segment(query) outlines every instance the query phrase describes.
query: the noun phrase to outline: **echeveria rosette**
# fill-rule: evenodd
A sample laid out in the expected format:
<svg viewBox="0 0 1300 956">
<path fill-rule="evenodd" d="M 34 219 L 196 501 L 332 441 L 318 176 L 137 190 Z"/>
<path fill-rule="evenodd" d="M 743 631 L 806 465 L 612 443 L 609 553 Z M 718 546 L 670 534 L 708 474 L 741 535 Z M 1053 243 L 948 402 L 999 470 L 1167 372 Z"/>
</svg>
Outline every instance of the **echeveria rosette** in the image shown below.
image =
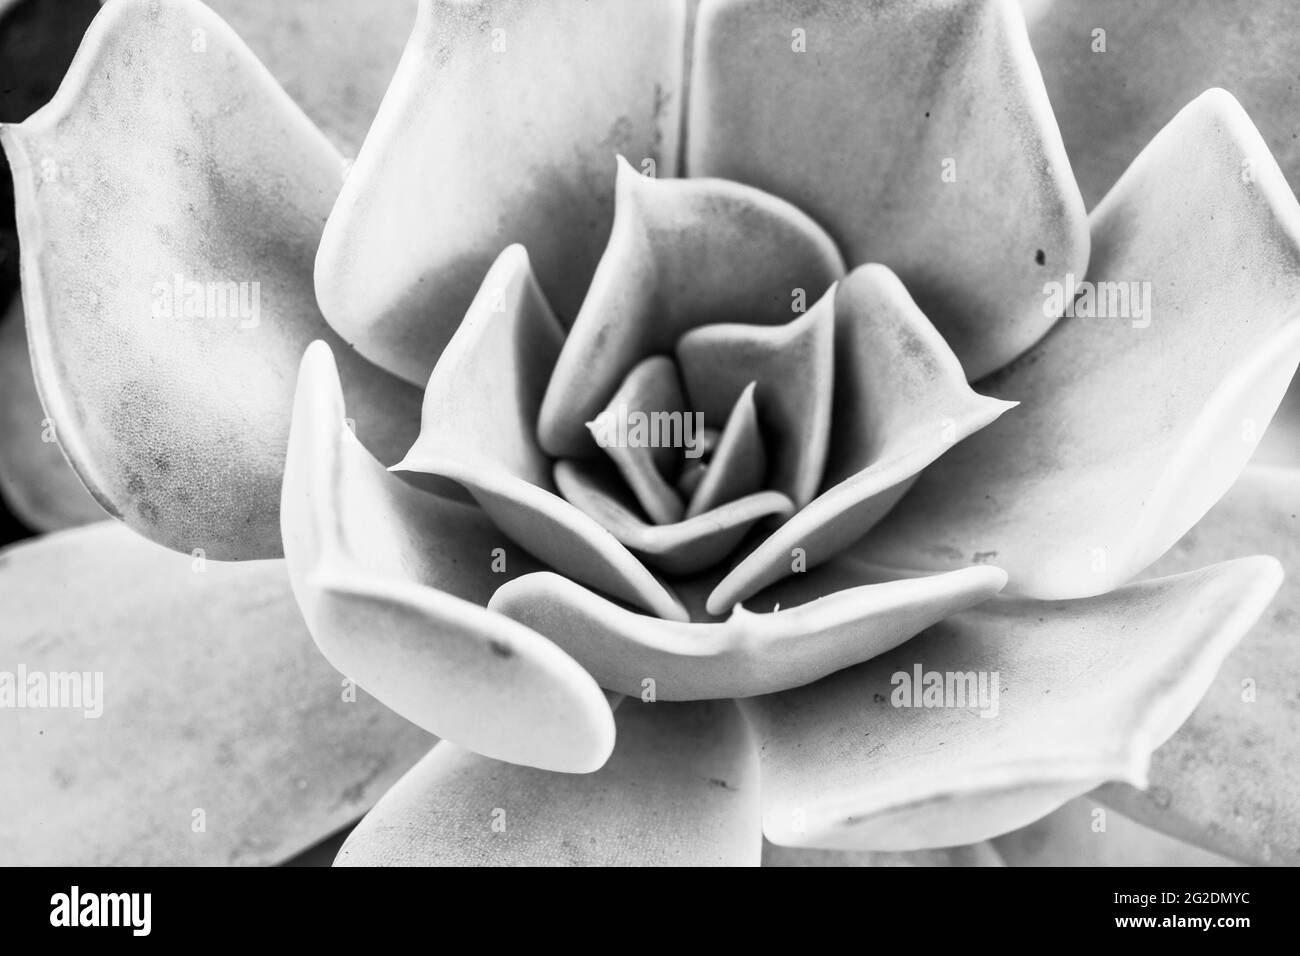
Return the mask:
<svg viewBox="0 0 1300 956">
<path fill-rule="evenodd" d="M 1231 96 L 1201 95 L 1167 125 L 1088 220 L 1015 5 L 726 2 L 640 4 L 632 21 L 588 4 L 427 3 L 351 172 L 228 29 L 198 4 L 113 2 L 95 24 L 55 103 L 5 136 L 19 189 L 26 301 L 38 382 L 72 464 L 100 501 L 146 535 L 189 554 L 286 558 L 297 603 L 325 657 L 396 711 L 446 739 L 380 802 L 343 850 L 349 862 L 758 862 L 762 833 L 786 845 L 886 852 L 975 842 L 1024 826 L 1106 780 L 1144 785 L 1151 753 L 1169 736 L 1150 781 L 1178 798 L 1172 815 L 1117 786 L 1098 795 L 1151 825 L 1240 858 L 1269 859 L 1295 829 L 1283 759 L 1235 775 L 1240 739 L 1293 749 L 1285 704 L 1243 714 L 1223 661 L 1278 589 L 1277 562 L 1242 554 L 1288 552 L 1273 530 L 1296 493 L 1291 471 L 1242 479 L 1270 482 L 1267 505 L 1196 523 L 1232 483 L 1278 403 L 1296 366 L 1297 203 L 1251 123 Z M 710 463 L 772 461 L 772 489 L 719 480 L 713 507 L 675 522 L 636 515 L 637 487 L 603 462 L 585 427 L 654 355 L 668 355 L 690 398 L 735 437 Z M 177 274 L 262 281 L 259 329 L 177 328 L 144 319 L 154 278 Z M 1042 285 L 1067 275 L 1153 282 L 1151 327 L 1045 316 Z M 932 670 L 999 671 L 1001 715 L 889 707 L 890 674 L 920 661 Z M 1242 651 L 1270 661 L 1296 597 L 1292 585 Z M 1174 732 L 1200 706 L 1223 726 L 1223 744 L 1205 753 Z M 1215 824 L 1246 783 L 1261 826 Z M 722 561 L 684 567 L 737 527 L 748 536 Z M 1183 560 L 1130 584 L 1194 525 Z M 459 482 L 474 501 L 430 492 L 413 471 Z M 23 791 L 17 815 L 51 799 L 38 780 Z M 510 807 L 506 840 L 489 827 L 493 806 Z M 655 178 L 612 160 L 654 158 Z M 694 32 L 689 98 L 680 52 Z M 809 570 L 791 574 L 790 549 L 804 548 Z M 639 702 L 643 679 L 655 679 L 659 703 Z M 796 287 L 810 308 L 790 313 Z"/>
</svg>

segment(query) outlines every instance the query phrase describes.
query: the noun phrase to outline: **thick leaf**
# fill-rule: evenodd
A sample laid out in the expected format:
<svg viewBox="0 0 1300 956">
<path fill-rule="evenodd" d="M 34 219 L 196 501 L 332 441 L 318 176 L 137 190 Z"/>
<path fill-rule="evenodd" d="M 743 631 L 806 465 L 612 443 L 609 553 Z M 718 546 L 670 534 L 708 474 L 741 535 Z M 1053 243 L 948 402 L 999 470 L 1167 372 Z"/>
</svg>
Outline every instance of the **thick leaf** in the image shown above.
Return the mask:
<svg viewBox="0 0 1300 956">
<path fill-rule="evenodd" d="M 1051 603 L 1001 597 L 950 618 L 882 657 L 797 690 L 741 702 L 759 741 L 762 762 L 765 836 L 778 844 L 836 849 L 909 850 L 976 842 L 1026 825 L 1106 779 L 1143 783 L 1150 754 L 1174 732 L 1205 693 L 1225 657 L 1263 611 L 1280 584 L 1281 570 L 1273 559 L 1258 556 L 1130 586 L 1096 598 Z"/>
<path fill-rule="evenodd" d="M 312 295 L 311 266 L 325 217 L 342 179 L 341 158 L 224 23 L 193 0 L 123 0 L 105 7 L 95 19 L 55 99 L 22 124 L 0 128 L 15 180 L 22 256 L 23 291 L 38 387 L 61 444 L 81 479 L 104 508 L 159 543 L 184 551 L 203 547 L 212 558 L 270 557 L 280 554 L 278 500 L 296 364 L 308 342 L 322 336 L 341 346 L 319 316 Z M 414 433 L 419 396 L 414 389 L 342 349 L 341 361 L 360 436 L 379 456 L 392 461 Z"/>
<path fill-rule="evenodd" d="M 1300 470 L 1248 468 L 1228 495 L 1151 570 L 1162 575 L 1255 551 L 1269 552 L 1280 559 L 1289 576 L 1267 613 L 1224 664 L 1204 700 L 1180 730 L 1153 756 L 1149 788 L 1144 792 L 1122 786 L 1107 787 L 1095 794 L 1140 822 L 1216 852 L 1252 862 L 1291 865 L 1300 863 L 1300 708 L 1300 496 Z"/>
<path fill-rule="evenodd" d="M 378 109 L 398 63 L 416 17 L 418 0 L 276 0 L 210 0 L 210 5 L 234 28 L 289 94 L 346 155 L 355 155 Z"/>
<path fill-rule="evenodd" d="M 104 512 L 84 488 L 60 450 L 52 423 L 45 415 L 34 382 L 21 302 L 16 299 L 0 323 L 0 491 L 7 505 L 33 529 L 50 531 L 103 520 Z"/>
<path fill-rule="evenodd" d="M 816 223 L 794 206 L 753 188 L 720 180 L 657 180 L 639 174 L 620 159 L 616 191 L 616 213 L 611 236 L 553 374 L 541 410 L 538 427 L 541 446 L 556 457 L 590 456 L 595 450 L 584 426 L 598 414 L 633 367 L 653 354 L 671 354 L 683 334 L 714 322 L 777 325 L 799 320 L 798 310 L 821 296 L 843 273 L 842 261 L 832 241 Z"/>
<path fill-rule="evenodd" d="M 1277 407 L 1300 359 L 1300 208 L 1247 116 L 1228 94 L 1211 90 L 1189 105 L 1157 136 L 1092 215 L 1093 259 L 1088 281 L 1114 283 L 1091 298 L 1106 305 L 1106 314 L 1094 315 L 1082 304 L 1027 356 L 980 387 L 998 397 L 1022 400 L 1021 406 L 946 455 L 924 473 L 915 488 L 863 544 L 868 559 L 895 567 L 940 569 L 987 558 L 1009 570 L 1009 591 L 1046 599 L 1100 594 L 1130 579 L 1171 546 L 1231 487 Z"/>
<path fill-rule="evenodd" d="M 614 155 L 626 155 L 641 168 L 672 176 L 676 171 L 682 88 L 684 5 L 681 0 L 645 0 L 631 5 L 614 1 L 553 0 L 542 5 L 531 0 L 421 0 L 418 19 L 390 87 L 329 220 L 317 262 L 316 288 L 326 316 L 362 353 L 413 382 L 424 382 L 499 251 L 512 242 L 528 246 L 543 287 L 563 317 L 574 316 L 608 236 L 613 212 Z"/>
<path fill-rule="evenodd" d="M 551 774 L 487 760 L 441 743 L 375 806 L 345 843 L 335 865 L 516 865 L 751 866 L 759 864 L 761 847 L 756 760 L 744 726 L 732 703 L 721 701 L 683 705 L 626 701 L 618 708 L 618 747 L 606 767 L 587 776 Z"/>
<path fill-rule="evenodd" d="M 1006 834 L 993 841 L 996 850 L 1011 866 L 1077 866 L 1104 867 L 1159 866 L 1233 866 L 1231 861 L 1143 826 L 1089 797 L 1080 797 L 1026 827 Z"/>
<path fill-rule="evenodd" d="M 465 319 L 438 362 L 426 388 L 420 436 L 396 469 L 439 475 L 462 483 L 506 535 L 554 568 L 662 616 L 684 620 L 686 615 L 675 597 L 604 527 L 556 493 L 551 462 L 538 445 L 534 425 L 546 382 L 559 351 L 562 332 L 532 274 L 527 254 L 520 245 L 506 248 L 489 271 Z"/>
<path fill-rule="evenodd" d="M 0 709 L 0 862 L 10 865 L 212 865 L 280 863 L 364 812 L 430 745 L 431 738 L 337 675 L 314 648 L 294 602 L 283 562 L 218 563 L 171 553 L 113 521 L 59 533 L 0 553 L 0 673 L 0 690 L 25 667 L 28 688 L 55 673 L 79 673 L 83 708 L 38 709 L 30 706 Z"/>
<path fill-rule="evenodd" d="M 1133 158 L 1181 106 L 1209 87 L 1227 88 L 1250 114 L 1292 188 L 1300 187 L 1300 141 L 1294 133 L 1294 118 L 1300 111 L 1300 93 L 1292 66 L 1300 55 L 1300 35 L 1292 28 L 1295 12 L 1292 0 L 1180 0 L 1175 10 L 1163 3 L 1133 3 L 1128 0 L 1024 0 L 1031 38 L 1084 199 L 1090 207 L 1102 197 Z M 1253 458 L 1253 463 L 1300 466 L 1300 383 L 1293 383 L 1287 398 Z"/>
<path fill-rule="evenodd" d="M 703 0 L 696 29 L 687 164 L 691 176 L 718 176 L 749 183 L 795 203 L 829 229 L 850 265 L 882 262 L 898 273 L 974 379 L 1003 365 L 1035 342 L 1057 318 L 1042 308 L 1042 283 L 1086 270 L 1089 244 L 1084 210 L 1015 0 L 977 0 L 908 4 L 834 0 L 813 4 L 794 0 Z"/>
<path fill-rule="evenodd" d="M 799 555 L 807 567 L 823 563 L 860 538 L 893 507 L 915 480 L 919 472 L 956 443 L 989 424 L 1013 405 L 972 392 L 952 351 L 915 304 L 897 277 L 883 265 L 866 265 L 855 270 L 838 285 L 834 296 L 835 356 L 833 421 L 826 475 L 821 494 L 755 548 L 718 585 L 708 600 L 708 610 L 716 615 L 790 573 L 792 555 Z"/>
<path fill-rule="evenodd" d="M 1183 105 L 1209 87 L 1223 87 L 1237 97 L 1258 125 L 1264 139 L 1293 186 L 1300 186 L 1300 141 L 1293 135 L 1300 102 L 1294 62 L 1300 57 L 1300 36 L 1295 29 L 1295 8 L 1291 0 L 1180 0 L 1176 3 L 1121 0 L 1024 0 L 1030 38 L 1084 199 L 1090 208 L 1103 196 L 1142 148 Z"/>
<path fill-rule="evenodd" d="M 494 586 L 508 574 L 531 569 L 525 556 L 510 553 L 502 536 L 476 508 L 412 488 L 371 458 L 348 429 L 337 372 L 327 346 L 314 342 L 303 357 L 285 474 L 282 513 L 286 556 L 295 593 L 313 637 L 328 660 L 397 712 L 442 737 L 494 758 L 558 771 L 589 772 L 603 764 L 613 746 L 613 721 L 604 695 L 580 666 L 543 636 L 482 607 Z"/>
<path fill-rule="evenodd" d="M 643 693 L 649 680 L 658 699 L 681 700 L 752 696 L 803 685 L 892 649 L 952 613 L 992 598 L 1005 582 L 1005 574 L 994 567 L 975 567 L 925 578 L 895 581 L 841 590 L 796 607 L 754 614 L 738 606 L 724 623 L 686 623 L 665 621 L 628 611 L 558 575 L 545 573 L 522 576 L 498 589 L 488 606 L 550 637 L 582 663 L 603 687 L 634 696 Z"/>
</svg>

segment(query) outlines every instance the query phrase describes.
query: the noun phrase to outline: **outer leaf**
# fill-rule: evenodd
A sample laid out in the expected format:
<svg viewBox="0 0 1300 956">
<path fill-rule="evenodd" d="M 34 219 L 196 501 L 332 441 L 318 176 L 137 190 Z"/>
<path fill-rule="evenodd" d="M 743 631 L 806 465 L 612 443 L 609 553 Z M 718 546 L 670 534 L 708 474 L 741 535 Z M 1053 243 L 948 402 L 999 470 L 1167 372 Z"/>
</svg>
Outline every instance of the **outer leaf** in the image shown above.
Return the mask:
<svg viewBox="0 0 1300 956">
<path fill-rule="evenodd" d="M 1300 141 L 1294 137 L 1294 117 L 1300 104 L 1294 77 L 1300 42 L 1294 29 L 1295 6 L 1288 0 L 1179 0 L 1176 4 L 1122 0 L 1023 0 L 1031 43 L 1084 199 L 1090 207 L 1100 200 L 1140 150 L 1184 104 L 1209 87 L 1222 87 L 1232 92 L 1256 121 L 1265 141 L 1292 185 L 1300 186 Z"/>
<path fill-rule="evenodd" d="M 296 363 L 310 340 L 331 335 L 312 301 L 311 265 L 327 210 L 342 181 L 341 159 L 222 20 L 193 0 L 117 0 L 97 15 L 55 99 L 20 125 L 0 128 L 15 177 L 26 311 L 38 386 L 63 448 L 81 479 L 103 507 L 152 539 L 181 551 L 202 548 L 213 558 L 269 557 L 280 554 L 278 499 Z M 413 389 L 343 350 L 340 356 L 360 435 L 374 451 L 391 461 L 413 433 L 419 396 Z"/>
<path fill-rule="evenodd" d="M 1026 827 L 1004 835 L 993 841 L 997 850 L 1011 866 L 1162 866 L 1233 866 L 1231 861 L 1143 826 L 1085 796 L 1071 801 L 1052 813 Z"/>
<path fill-rule="evenodd" d="M 291 96 L 340 149 L 349 155 L 355 155 L 378 109 L 398 63 L 416 14 L 418 0 L 276 0 L 212 0 L 212 6 L 238 32 Z"/>
<path fill-rule="evenodd" d="M 0 552 L 0 670 L 8 675 L 65 672 L 102 676 L 102 717 L 85 717 L 85 709 L 0 708 L 0 861 L 8 865 L 261 865 L 279 863 L 320 840 L 367 809 L 429 745 L 431 738 L 344 680 L 325 663 L 304 629 L 282 562 L 209 563 L 166 551 L 117 523 L 107 522 L 64 532 Z"/>
<path fill-rule="evenodd" d="M 703 0 L 696 30 L 687 163 L 691 176 L 718 176 L 745 182 L 792 201 L 826 226 L 851 266 L 880 261 L 898 273 L 974 379 L 1003 365 L 1038 339 L 1057 317 L 1042 310 L 1041 285 L 1087 267 L 1089 242 L 1084 210 L 1015 0 L 946 0 L 929 3 L 847 0 Z"/>
<path fill-rule="evenodd" d="M 761 842 L 755 756 L 742 721 L 731 703 L 723 701 L 681 705 L 626 702 L 618 709 L 619 745 L 607 766 L 588 776 L 557 775 L 493 762 L 442 743 L 393 788 L 355 830 L 340 853 L 335 865 L 676 865 L 759 865 Z"/>
<path fill-rule="evenodd" d="M 1164 3 L 1133 3 L 1128 0 L 1024 0 L 1032 43 L 1085 201 L 1092 206 L 1104 195 L 1132 159 L 1184 103 L 1211 86 L 1230 90 L 1254 119 L 1265 142 L 1293 189 L 1300 185 L 1300 141 L 1294 134 L 1294 119 L 1300 104 L 1292 65 L 1300 54 L 1300 40 L 1292 25 L 1295 10 L 1291 0 L 1180 0 L 1175 9 Z M 1256 463 L 1300 466 L 1300 384 L 1295 383 L 1252 461 Z"/>
<path fill-rule="evenodd" d="M 522 242 L 534 258 L 543 287 L 563 316 L 574 316 L 610 230 L 615 153 L 652 163 L 660 176 L 676 174 L 685 4 L 680 0 L 646 0 L 631 5 L 615 1 L 553 0 L 542 5 L 528 0 L 421 0 L 417 22 L 395 75 L 328 224 L 317 263 L 316 288 L 326 316 L 362 353 L 414 382 L 424 383 L 496 255 L 508 244 Z"/>
<path fill-rule="evenodd" d="M 935 569 L 968 563 L 982 555 L 1009 570 L 1011 591 L 1045 599 L 1098 594 L 1129 580 L 1166 550 L 1225 493 L 1248 460 L 1300 361 L 1300 207 L 1241 107 L 1226 92 L 1209 91 L 1184 109 L 1147 148 L 1093 214 L 1094 252 L 1090 281 L 1109 284 L 1093 300 L 1108 302 L 1106 316 L 1067 318 L 1031 354 L 981 386 L 996 396 L 1022 400 L 1022 406 L 941 459 L 863 545 L 871 560 L 897 567 Z M 1130 293 L 1129 315 L 1116 315 L 1124 289 Z"/>
<path fill-rule="evenodd" d="M 1251 862 L 1293 865 L 1300 863 L 1300 647 L 1296 626 L 1300 621 L 1300 470 L 1250 468 L 1211 512 L 1151 569 L 1156 574 L 1172 573 L 1255 550 L 1269 551 L 1281 560 L 1289 575 L 1271 608 L 1225 663 L 1201 704 L 1174 737 L 1154 754 L 1146 792 L 1122 786 L 1105 787 L 1095 795 L 1142 823 L 1207 849 Z"/>
<path fill-rule="evenodd" d="M 778 844 L 839 849 L 905 850 L 970 843 L 1024 826 L 1106 779 L 1143 783 L 1151 752 L 1172 734 L 1198 703 L 1225 657 L 1260 615 L 1280 583 L 1281 570 L 1273 559 L 1258 556 L 1137 584 L 1097 598 L 1051 603 L 999 598 L 949 619 L 882 657 L 797 690 L 742 702 L 758 738 L 762 760 L 765 835 Z M 922 695 L 926 672 L 954 675 L 951 692 L 928 701 Z M 957 692 L 957 674 L 985 680 L 986 696 L 977 702 Z"/>
</svg>

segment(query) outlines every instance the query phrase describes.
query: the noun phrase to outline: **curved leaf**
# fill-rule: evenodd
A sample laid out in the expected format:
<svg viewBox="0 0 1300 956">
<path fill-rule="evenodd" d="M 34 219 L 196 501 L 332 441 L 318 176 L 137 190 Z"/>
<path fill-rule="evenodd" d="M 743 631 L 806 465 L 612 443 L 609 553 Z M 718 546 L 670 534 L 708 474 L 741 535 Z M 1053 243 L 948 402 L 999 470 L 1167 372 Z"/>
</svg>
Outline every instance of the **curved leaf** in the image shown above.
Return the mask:
<svg viewBox="0 0 1300 956">
<path fill-rule="evenodd" d="M 642 693 L 649 679 L 659 700 L 682 700 L 753 696 L 803 685 L 892 649 L 951 613 L 984 602 L 1002 588 L 1006 577 L 998 568 L 978 567 L 929 577 L 849 588 L 779 612 L 751 613 L 738 606 L 724 623 L 687 623 L 665 621 L 630 612 L 560 576 L 548 573 L 525 575 L 499 588 L 488 606 L 545 634 L 580 661 L 604 687 L 634 696 Z"/>
<path fill-rule="evenodd" d="M 434 740 L 330 669 L 306 633 L 282 561 L 220 563 L 169 552 L 111 521 L 50 535 L 0 552 L 0 670 L 15 677 L 24 667 L 29 688 L 58 674 L 79 674 L 80 708 L 24 707 L 0 709 L 0 858 L 10 865 L 98 866 L 259 865 L 281 863 L 364 813 Z"/>
<path fill-rule="evenodd" d="M 689 413 L 676 366 L 668 356 L 653 356 L 640 363 L 631 370 L 604 410 L 587 426 L 593 437 L 616 466 L 641 507 L 655 524 L 669 524 L 682 520 L 684 507 L 680 497 L 667 481 L 680 469 L 684 449 L 665 442 L 649 445 L 625 443 L 617 440 L 621 422 L 632 422 L 634 415 L 652 416 L 656 413 L 683 416 Z M 685 419 L 679 437 L 685 441 Z M 530 426 L 535 418 L 535 411 L 527 419 Z"/>
<path fill-rule="evenodd" d="M 1024 0 L 1030 38 L 1084 199 L 1089 207 L 1101 199 L 1140 150 L 1183 105 L 1208 88 L 1221 87 L 1232 92 L 1256 121 L 1266 142 L 1292 186 L 1300 186 L 1300 143 L 1294 135 L 1294 117 L 1300 104 L 1295 85 L 1295 62 L 1300 56 L 1300 42 L 1294 28 L 1295 9 L 1290 0 L 1181 0 L 1174 6 L 1160 2 L 1134 3 L 1129 0 Z"/>
<path fill-rule="evenodd" d="M 743 723 L 730 702 L 717 701 L 686 705 L 626 703 L 617 710 L 619 744 L 606 767 L 587 776 L 559 775 L 497 763 L 441 743 L 379 802 L 341 849 L 336 865 L 513 865 L 638 866 L 759 865 L 761 843 L 755 757 Z"/>
<path fill-rule="evenodd" d="M 707 466 L 701 473 L 697 484 L 690 495 L 685 514 L 690 519 L 724 504 L 760 490 L 766 478 L 768 466 L 768 453 L 758 423 L 757 409 L 754 398 L 756 382 L 751 381 L 741 392 L 727 417 Z"/>
<path fill-rule="evenodd" d="M 750 382 L 754 382 L 758 412 L 764 424 L 764 438 L 772 453 L 770 487 L 790 498 L 798 509 L 804 507 L 816 494 L 824 473 L 830 435 L 833 383 L 836 286 L 832 286 L 805 314 L 776 327 L 746 323 L 710 323 L 687 331 L 676 343 L 675 352 L 693 407 L 704 414 L 705 421 L 724 422 Z"/>
<path fill-rule="evenodd" d="M 613 746 L 613 723 L 606 699 L 591 678 L 569 656 L 538 634 L 482 607 L 498 573 L 529 569 L 526 557 L 509 555 L 499 534 L 476 509 L 408 486 L 374 460 L 348 430 L 337 372 L 327 346 L 314 342 L 303 357 L 285 475 L 282 511 L 286 556 L 294 591 L 313 637 L 328 660 L 397 712 L 430 731 L 490 757 L 559 771 L 588 772 L 603 764 Z"/>
<path fill-rule="evenodd" d="M 691 176 L 719 176 L 757 186 L 798 205 L 825 226 L 843 250 L 849 266 L 880 261 L 896 271 L 952 347 L 972 381 L 1001 366 L 1033 344 L 1056 320 L 1042 309 L 1042 283 L 1086 270 L 1089 246 L 1086 216 L 1015 0 L 959 0 L 941 3 L 861 3 L 854 0 L 703 0 L 697 21 L 686 163 Z"/>
<path fill-rule="evenodd" d="M 523 242 L 535 260 L 542 286 L 563 316 L 574 316 L 609 233 L 616 152 L 667 176 L 676 172 L 684 21 L 683 0 L 644 0 L 639 3 L 511 0 L 421 0 L 414 31 L 325 230 L 316 269 L 316 291 L 329 322 L 364 354 L 413 382 L 423 382 L 457 326 L 490 264 L 504 246 Z"/>
<path fill-rule="evenodd" d="M 1233 866 L 1231 861 L 1143 826 L 1085 796 L 1070 801 L 1057 810 L 1028 826 L 997 838 L 993 842 L 997 852 L 1012 866 L 1092 866 L 1121 867 L 1144 866 L 1176 867 Z"/>
<path fill-rule="evenodd" d="M 1294 796 L 1300 792 L 1300 652 L 1296 626 L 1300 619 L 1300 470 L 1248 468 L 1226 496 L 1151 571 L 1166 574 L 1258 550 L 1275 554 L 1289 573 L 1270 609 L 1224 664 L 1206 696 L 1182 728 L 1154 754 L 1146 791 L 1110 785 L 1094 795 L 1143 824 L 1218 853 L 1253 862 L 1292 865 L 1300 863 L 1300 809 Z"/>
<path fill-rule="evenodd" d="M 279 556 L 278 499 L 292 400 L 293 371 L 307 343 L 322 336 L 338 345 L 312 300 L 311 265 L 326 214 L 342 179 L 341 159 L 222 20 L 193 0 L 120 0 L 98 13 L 55 99 L 25 122 L 0 128 L 15 180 L 26 315 L 38 387 L 60 442 L 82 481 L 104 508 L 157 542 L 184 551 L 202 547 L 214 559 Z M 344 376 L 363 441 L 386 460 L 394 458 L 414 434 L 417 391 L 340 348 Z"/>
<path fill-rule="evenodd" d="M 886 266 L 868 265 L 857 268 L 838 285 L 834 301 L 835 343 L 835 389 L 829 457 L 821 494 L 754 548 L 718 585 L 708 599 L 708 610 L 716 615 L 790 573 L 792 553 L 801 555 L 807 566 L 820 565 L 856 541 L 887 513 L 911 486 L 919 472 L 957 443 L 990 423 L 1014 405 L 972 392 L 952 351 L 917 307 L 897 277 Z M 988 559 L 973 556 L 975 564 Z"/>
<path fill-rule="evenodd" d="M 605 472 L 572 460 L 564 460 L 556 464 L 556 481 L 565 498 L 612 533 L 617 540 L 639 555 L 648 563 L 672 575 L 691 575 L 710 569 L 728 555 L 756 523 L 766 518 L 784 518 L 794 510 L 791 501 L 777 491 L 758 492 L 727 502 L 703 514 L 671 524 L 649 524 L 641 519 L 625 496 L 620 498 L 618 481 Z"/>
<path fill-rule="evenodd" d="M 1008 570 L 1010 592 L 1056 599 L 1102 593 L 1130 579 L 1165 551 L 1225 493 L 1250 457 L 1300 361 L 1300 207 L 1241 107 L 1223 91 L 1210 91 L 1189 105 L 1156 137 L 1093 214 L 1092 307 L 1082 289 L 1075 318 L 1065 319 L 1033 352 L 980 387 L 994 395 L 1022 400 L 1021 406 L 946 455 L 923 474 L 916 487 L 863 544 L 864 557 L 890 567 L 936 569 L 968 563 L 981 554 Z"/>
<path fill-rule="evenodd" d="M 355 155 L 374 118 L 397 65 L 416 16 L 417 0 L 280 0 L 271 4 L 260 0 L 211 0 L 211 6 L 234 28 L 304 112 L 348 155 Z"/>
<path fill-rule="evenodd" d="M 533 426 L 546 381 L 560 347 L 562 332 L 533 277 L 526 252 L 518 245 L 505 249 L 490 270 L 465 319 L 440 358 L 426 389 L 420 435 L 396 469 L 434 474 L 460 482 L 508 537 L 554 568 L 667 618 L 684 619 L 686 614 L 675 597 L 611 533 L 555 492 L 551 462 L 538 445 Z"/>
<path fill-rule="evenodd" d="M 1281 570 L 1271 558 L 1255 557 L 1136 584 L 1100 597 L 1051 603 L 1001 597 L 951 617 L 886 655 L 806 687 L 741 702 L 761 747 L 765 836 L 777 844 L 835 849 L 910 850 L 975 842 L 1024 826 L 1107 779 L 1143 782 L 1150 755 L 1194 709 L 1226 656 L 1261 614 L 1280 584 Z"/>
</svg>

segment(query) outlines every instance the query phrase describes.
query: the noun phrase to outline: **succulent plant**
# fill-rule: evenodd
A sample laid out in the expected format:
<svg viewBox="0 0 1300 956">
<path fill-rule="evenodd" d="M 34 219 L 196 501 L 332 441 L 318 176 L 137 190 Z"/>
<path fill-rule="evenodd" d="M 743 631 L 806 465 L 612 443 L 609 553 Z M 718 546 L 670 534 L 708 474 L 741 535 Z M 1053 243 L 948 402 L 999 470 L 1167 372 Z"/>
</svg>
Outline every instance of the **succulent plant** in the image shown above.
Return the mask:
<svg viewBox="0 0 1300 956">
<path fill-rule="evenodd" d="M 423 0 L 401 59 L 387 57 L 407 6 L 217 4 L 254 44 L 196 0 L 110 0 L 93 22 L 54 99 L 25 121 L 0 128 L 14 180 L 30 382 L 20 322 L 4 327 L 13 464 L 0 471 L 8 497 L 49 535 L 0 557 L 1 705 L 10 674 L 0 854 L 16 862 L 279 862 L 364 815 L 337 856 L 346 864 L 949 864 L 1299 861 L 1295 620 L 1300 480 L 1295 373 L 1300 359 L 1300 206 L 1285 177 L 1295 149 L 1214 82 L 1241 79 L 1247 106 L 1284 56 L 1238 57 L 1275 14 L 1247 7 L 1215 75 L 1198 84 L 1174 48 L 1129 87 L 1122 44 L 1153 29 L 1156 8 L 983 0 L 647 0 L 637 3 Z M 68 669 L 99 695 L 93 707 L 58 706 L 54 689 Z M 1102 100 L 1093 68 L 1140 103 Z"/>
</svg>

